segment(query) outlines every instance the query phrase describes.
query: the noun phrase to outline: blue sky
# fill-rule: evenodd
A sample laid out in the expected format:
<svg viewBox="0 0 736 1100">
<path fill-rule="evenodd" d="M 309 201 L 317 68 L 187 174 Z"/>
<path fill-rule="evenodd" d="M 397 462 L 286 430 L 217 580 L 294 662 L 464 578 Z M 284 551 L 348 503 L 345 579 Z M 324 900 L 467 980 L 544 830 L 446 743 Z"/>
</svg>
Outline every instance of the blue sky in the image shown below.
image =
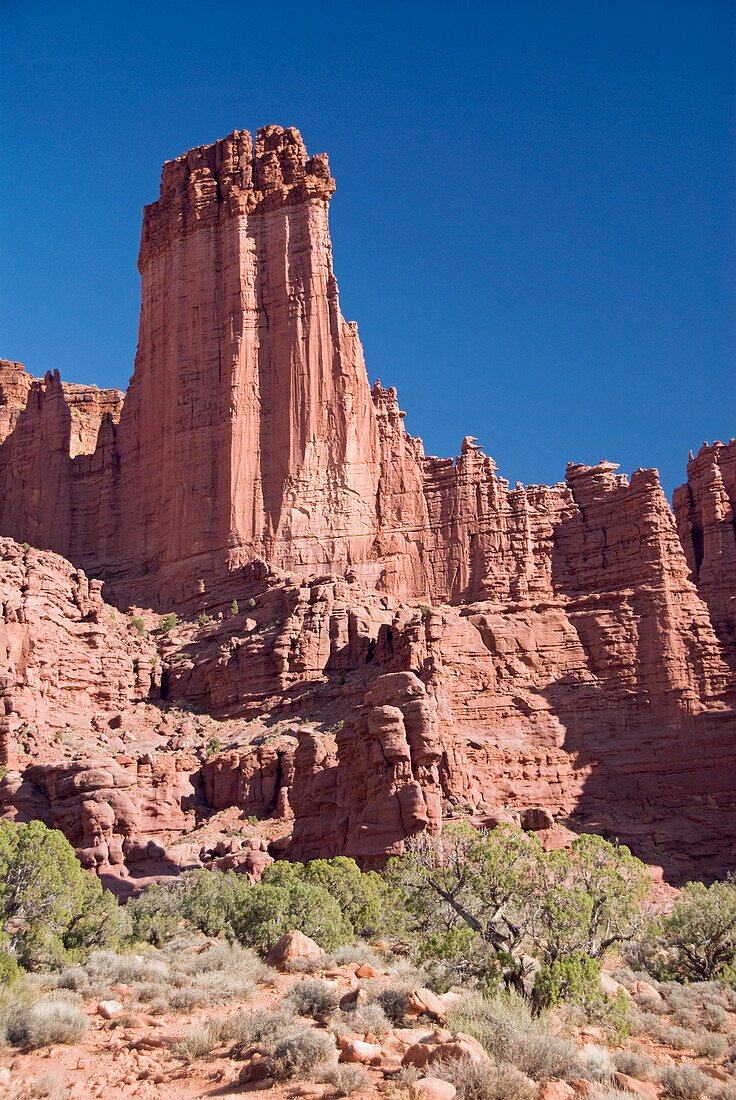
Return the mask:
<svg viewBox="0 0 736 1100">
<path fill-rule="evenodd" d="M 126 387 L 135 354 L 140 288 L 136 265 L 142 205 L 156 198 L 163 161 L 237 129 L 275 123 L 300 127 L 310 153 L 328 151 L 337 186 L 331 213 L 335 266 L 345 318 L 358 321 L 370 377 L 398 387 L 408 430 L 423 437 L 428 454 L 457 455 L 462 435 L 475 434 L 511 482 L 556 482 L 568 461 L 618 460 L 624 471 L 658 465 L 667 491 L 683 480 L 688 448 L 736 434 L 735 197 L 736 6 L 729 0 L 509 0 L 501 2 L 286 3 L 54 2 L 3 0 L 0 10 L 0 132 L 3 166 L 0 200 L 0 356 L 23 360 L 36 376 L 56 366 L 66 380 Z"/>
</svg>

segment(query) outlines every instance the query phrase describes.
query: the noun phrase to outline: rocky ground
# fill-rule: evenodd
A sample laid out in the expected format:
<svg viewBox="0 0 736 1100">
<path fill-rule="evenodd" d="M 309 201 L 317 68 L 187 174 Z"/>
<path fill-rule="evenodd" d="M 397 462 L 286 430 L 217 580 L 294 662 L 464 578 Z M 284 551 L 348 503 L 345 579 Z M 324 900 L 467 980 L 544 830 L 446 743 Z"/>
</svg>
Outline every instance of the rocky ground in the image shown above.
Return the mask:
<svg viewBox="0 0 736 1100">
<path fill-rule="evenodd" d="M 532 1018 L 521 997 L 488 997 L 460 988 L 439 996 L 420 984 L 426 977 L 395 953 L 357 944 L 329 958 L 309 939 L 295 932 L 283 938 L 263 965 L 251 952 L 216 941 L 191 940 L 141 956 L 97 952 L 86 965 L 55 975 L 27 977 L 6 996 L 3 1011 L 7 1040 L 0 1056 L 0 1096 L 11 1098 L 164 1097 L 178 1098 L 248 1096 L 285 1100 L 294 1097 L 414 1097 L 421 1100 L 557 1100 L 638 1096 L 648 1100 L 732 1100 L 734 1093 L 734 1029 L 736 996 L 713 982 L 688 986 L 650 981 L 624 968 L 603 972 L 602 985 L 611 999 L 624 987 L 631 1034 L 560 1010 Z"/>
</svg>

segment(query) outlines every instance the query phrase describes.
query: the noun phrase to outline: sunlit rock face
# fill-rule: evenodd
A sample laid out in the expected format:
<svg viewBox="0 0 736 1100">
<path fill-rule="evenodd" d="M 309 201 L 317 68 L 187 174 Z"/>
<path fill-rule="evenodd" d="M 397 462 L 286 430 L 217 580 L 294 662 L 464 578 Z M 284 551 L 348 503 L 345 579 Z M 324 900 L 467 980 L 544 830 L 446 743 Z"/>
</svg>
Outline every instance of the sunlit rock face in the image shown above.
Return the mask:
<svg viewBox="0 0 736 1100">
<path fill-rule="evenodd" d="M 57 373 L 33 380 L 19 363 L 0 361 L 0 585 L 5 623 L 3 752 L 23 777 L 35 752 L 19 752 L 17 729 L 32 721 L 39 732 L 36 770 L 4 792 L 8 812 L 35 805 L 72 832 L 89 865 L 123 867 L 167 830 L 186 830 L 185 800 L 222 810 L 232 805 L 294 825 L 282 849 L 300 858 L 343 852 L 376 866 L 418 830 L 438 831 L 454 806 L 531 822 L 565 821 L 615 831 L 640 847 L 710 871 L 736 864 L 736 723 L 733 715 L 736 619 L 736 443 L 703 446 L 675 497 L 676 522 L 653 470 L 638 470 L 628 480 L 611 462 L 568 466 L 564 483 L 511 487 L 471 436 L 454 459 L 425 456 L 421 440 L 407 436 L 395 389 L 369 384 L 356 325 L 341 317 L 327 215 L 334 186 L 326 155 L 308 156 L 298 130 L 270 126 L 253 138 L 243 130 L 164 165 L 159 199 L 145 209 L 140 254 L 142 302 L 135 370 L 127 393 L 63 383 Z M 95 787 L 66 755 L 55 762 L 52 730 L 65 723 L 102 727 L 107 710 L 160 702 L 160 693 L 224 716 L 300 713 L 317 724 L 283 740 L 179 765 L 123 760 Z M 102 578 L 109 603 L 216 616 L 237 600 L 255 610 L 186 632 L 161 652 L 113 629 L 97 583 L 84 575 Z M 82 819 L 70 791 L 91 783 Z M 156 826 L 152 788 L 166 808 Z"/>
</svg>

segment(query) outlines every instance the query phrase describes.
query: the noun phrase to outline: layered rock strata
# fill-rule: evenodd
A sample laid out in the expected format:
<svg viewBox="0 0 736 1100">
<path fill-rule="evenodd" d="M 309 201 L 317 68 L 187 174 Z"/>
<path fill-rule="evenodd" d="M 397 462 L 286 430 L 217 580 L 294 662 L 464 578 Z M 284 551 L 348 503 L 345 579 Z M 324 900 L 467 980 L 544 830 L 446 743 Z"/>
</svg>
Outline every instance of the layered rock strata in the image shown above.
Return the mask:
<svg viewBox="0 0 736 1100">
<path fill-rule="evenodd" d="M 0 533 L 43 550 L 1 543 L 0 582 L 6 636 L 0 750 L 13 769 L 0 793 L 6 813 L 35 811 L 66 830 L 90 867 L 123 869 L 155 845 L 187 831 L 186 811 L 240 812 L 294 825 L 279 849 L 299 858 L 344 852 L 375 867 L 417 830 L 439 830 L 443 816 L 463 808 L 489 820 L 510 815 L 537 825 L 557 820 L 614 830 L 654 857 L 711 873 L 736 863 L 734 670 L 736 666 L 736 444 L 705 446 L 688 465 L 688 483 L 675 493 L 676 522 L 653 470 L 637 470 L 629 480 L 611 463 L 568 466 L 564 483 L 511 488 L 471 436 L 454 459 L 425 456 L 421 440 L 407 436 L 395 389 L 368 383 L 356 326 L 341 317 L 329 239 L 328 206 L 334 187 L 326 156 L 309 157 L 297 130 L 266 127 L 254 140 L 242 131 L 165 164 L 159 199 L 145 210 L 140 253 L 142 304 L 135 370 L 127 394 L 62 383 L 57 373 L 33 380 L 18 363 L 0 362 Z M 167 763 L 153 752 L 118 753 L 109 769 L 99 751 L 54 756 L 54 736 L 68 724 L 104 724 L 108 711 L 166 705 L 181 699 L 226 721 L 272 715 L 292 722 L 287 732 Z M 153 643 L 117 626 L 83 571 L 106 578 L 105 595 L 118 604 L 178 611 L 192 622 Z M 240 851 L 218 851 L 217 859 L 238 862 Z"/>
</svg>

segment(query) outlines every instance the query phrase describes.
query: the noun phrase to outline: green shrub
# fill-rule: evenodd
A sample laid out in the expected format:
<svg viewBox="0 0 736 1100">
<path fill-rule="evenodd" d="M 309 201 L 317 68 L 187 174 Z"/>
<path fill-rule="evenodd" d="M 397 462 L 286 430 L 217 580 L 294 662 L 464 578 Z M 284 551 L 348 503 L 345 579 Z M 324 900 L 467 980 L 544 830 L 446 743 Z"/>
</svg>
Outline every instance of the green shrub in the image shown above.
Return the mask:
<svg viewBox="0 0 736 1100">
<path fill-rule="evenodd" d="M 70 957 L 85 957 L 92 946 L 115 945 L 126 928 L 126 916 L 110 892 L 103 889 L 97 877 L 83 870 L 71 846 L 61 832 L 49 829 L 39 820 L 24 824 L 0 820 L 0 936 L 12 955 L 26 968 L 55 967 Z"/>
<path fill-rule="evenodd" d="M 177 935 L 180 929 L 183 917 L 182 910 L 182 892 L 180 880 L 169 883 L 153 883 L 128 903 L 127 909 L 131 924 L 131 934 L 133 941 L 148 943 L 156 947 L 162 947 Z"/>
<path fill-rule="evenodd" d="M 254 609 L 256 605 L 256 601 L 254 598 L 250 598 L 247 602 L 247 605 L 249 609 Z"/>
<path fill-rule="evenodd" d="M 10 987 L 20 974 L 20 970 L 17 960 L 5 951 L 0 950 L 0 989 Z"/>
<path fill-rule="evenodd" d="M 205 627 L 211 623 L 211 618 L 206 612 L 202 612 L 198 617 L 197 623 L 201 628 Z"/>
<path fill-rule="evenodd" d="M 135 632 L 142 636 L 144 636 L 146 632 L 145 624 L 143 619 L 139 617 L 135 617 L 131 619 L 131 626 Z"/>
<path fill-rule="evenodd" d="M 233 599 L 231 607 L 231 616 L 237 616 L 239 613 L 239 607 L 237 599 Z"/>
<path fill-rule="evenodd" d="M 89 1019 L 77 1005 L 64 1000 L 47 1000 L 32 1004 L 16 1004 L 10 1008 L 6 1021 L 5 1028 L 7 1040 L 11 1045 L 27 1049 L 36 1049 L 41 1047 L 59 1044 L 70 1044 L 78 1042 L 85 1036 L 89 1027 Z"/>
<path fill-rule="evenodd" d="M 540 968 L 535 976 L 534 995 L 535 1002 L 541 1007 L 550 1009 L 565 1001 L 581 1004 L 586 1007 L 605 996 L 601 990 L 600 981 L 601 968 L 598 962 L 582 952 L 574 952 Z"/>
<path fill-rule="evenodd" d="M 179 624 L 179 620 L 176 613 L 171 613 L 159 620 L 159 631 L 163 633 L 168 633 L 177 628 Z"/>
<path fill-rule="evenodd" d="M 245 945 L 266 949 L 288 931 L 298 929 L 329 950 L 351 940 L 354 934 L 353 927 L 330 892 L 322 887 L 296 879 L 283 885 L 273 884 L 264 879 L 254 885 L 243 895 L 231 917 L 231 924 L 237 939 Z"/>
<path fill-rule="evenodd" d="M 383 909 L 389 898 L 392 905 L 395 901 L 381 876 L 374 872 L 362 872 L 353 858 L 342 857 L 312 860 L 305 864 L 277 861 L 269 865 L 265 870 L 261 881 L 265 884 L 287 887 L 297 882 L 315 886 L 327 892 L 337 903 L 345 919 L 354 930 L 372 932 L 382 921 Z"/>
<path fill-rule="evenodd" d="M 728 972 L 736 965 L 736 876 L 730 875 L 725 880 L 706 886 L 701 882 L 690 882 L 685 885 L 671 911 L 662 919 L 658 927 L 662 942 L 668 953 L 667 966 L 677 978 L 688 980 L 709 980 Z"/>
<path fill-rule="evenodd" d="M 208 758 L 219 753 L 221 750 L 221 744 L 219 740 L 216 736 L 212 736 L 207 743 L 205 751 Z"/>
</svg>

